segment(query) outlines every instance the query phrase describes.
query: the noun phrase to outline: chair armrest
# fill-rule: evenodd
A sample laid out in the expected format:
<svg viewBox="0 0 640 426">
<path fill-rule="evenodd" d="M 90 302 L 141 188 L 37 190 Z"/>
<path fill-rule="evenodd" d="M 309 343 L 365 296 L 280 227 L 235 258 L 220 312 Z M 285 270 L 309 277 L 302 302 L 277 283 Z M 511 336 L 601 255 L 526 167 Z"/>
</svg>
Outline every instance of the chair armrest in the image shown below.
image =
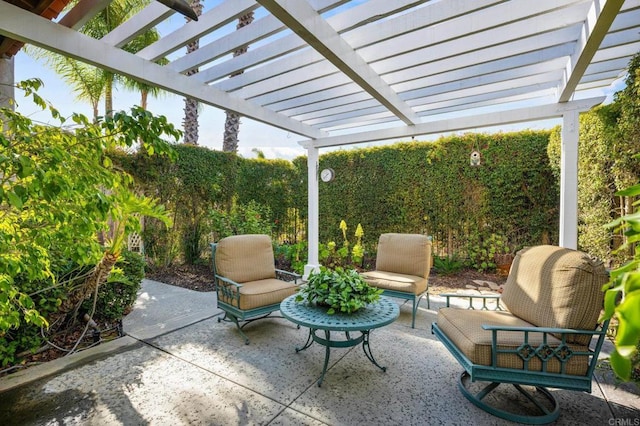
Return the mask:
<svg viewBox="0 0 640 426">
<path fill-rule="evenodd" d="M 218 299 L 224 301 L 235 306 L 239 307 L 240 297 L 240 289 L 242 285 L 230 279 L 216 274 L 216 291 Z"/>
<path fill-rule="evenodd" d="M 450 293 L 444 293 L 438 295 L 446 298 L 446 307 L 450 307 L 450 298 L 464 298 L 468 299 L 469 305 L 467 309 L 475 310 L 476 309 L 473 305 L 473 301 L 477 299 L 482 301 L 482 305 L 481 310 L 487 310 L 502 311 L 504 310 L 500 303 L 501 294 L 488 294 L 480 295 L 472 294 Z M 496 301 L 496 308 L 491 308 L 487 306 L 487 301 Z"/>
<path fill-rule="evenodd" d="M 296 273 L 283 270 L 279 269 L 275 269 L 276 273 L 276 277 L 284 281 L 292 281 L 295 283 L 293 284 L 298 284 L 298 280 L 302 278 L 302 276 Z"/>
<path fill-rule="evenodd" d="M 527 326 L 499 326 L 483 324 L 481 328 L 492 332 L 492 366 L 498 366 L 498 354 L 515 354 L 521 357 L 527 371 L 529 360 L 537 357 L 544 361 L 556 357 L 562 364 L 562 374 L 564 374 L 565 365 L 572 356 L 587 356 L 590 360 L 587 374 L 590 378 L 594 368 L 608 329 L 608 320 L 594 330 L 586 330 L 562 328 Z M 498 332 L 513 332 L 522 333 L 522 344 L 516 349 L 498 349 Z M 578 335 L 599 336 L 595 348 L 591 350 L 588 343 L 586 350 L 576 350 L 575 343 L 567 343 L 568 335 Z M 534 347 L 529 344 L 529 333 L 542 333 L 543 343 Z M 546 337 L 550 334 L 562 341 L 558 343 L 549 343 Z"/>
<path fill-rule="evenodd" d="M 499 326 L 483 324 L 482 326 L 483 330 L 513 332 L 531 332 L 542 333 L 565 334 L 599 335 L 606 334 L 606 329 L 586 330 L 575 329 L 529 326 L 531 327 L 521 326 Z"/>
</svg>

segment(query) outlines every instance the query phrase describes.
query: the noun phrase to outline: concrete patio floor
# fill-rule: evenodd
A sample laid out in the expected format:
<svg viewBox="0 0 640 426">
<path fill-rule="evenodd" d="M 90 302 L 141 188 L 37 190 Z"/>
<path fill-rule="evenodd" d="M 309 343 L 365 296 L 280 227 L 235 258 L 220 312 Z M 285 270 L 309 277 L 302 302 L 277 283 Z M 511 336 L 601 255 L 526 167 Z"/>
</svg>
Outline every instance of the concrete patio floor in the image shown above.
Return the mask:
<svg viewBox="0 0 640 426">
<path fill-rule="evenodd" d="M 234 425 L 257 424 L 282 425 L 417 425 L 460 424 L 484 425 L 509 423 L 486 413 L 468 402 L 457 389 L 457 378 L 462 370 L 455 360 L 431 334 L 430 326 L 442 301 L 432 296 L 431 311 L 422 306 L 412 330 L 410 307 L 403 304 L 399 319 L 391 325 L 371 332 L 371 348 L 378 362 L 388 368 L 385 374 L 367 360 L 360 347 L 332 349 L 329 367 L 322 388 L 316 385 L 324 358 L 324 348 L 315 344 L 305 351 L 296 354 L 294 348 L 305 343 L 308 332 L 283 319 L 265 319 L 244 328 L 252 343 L 246 346 L 233 325 L 216 322 L 221 312 L 216 308 L 214 293 L 201 293 L 145 280 L 134 310 L 124 321 L 127 336 L 86 351 L 0 379 L 0 423 L 26 425 L 86 424 L 91 425 Z M 608 369 L 599 369 L 592 394 L 552 390 L 562 403 L 559 425 L 640 425 L 640 397 L 635 386 L 627 384 L 616 388 Z"/>
</svg>

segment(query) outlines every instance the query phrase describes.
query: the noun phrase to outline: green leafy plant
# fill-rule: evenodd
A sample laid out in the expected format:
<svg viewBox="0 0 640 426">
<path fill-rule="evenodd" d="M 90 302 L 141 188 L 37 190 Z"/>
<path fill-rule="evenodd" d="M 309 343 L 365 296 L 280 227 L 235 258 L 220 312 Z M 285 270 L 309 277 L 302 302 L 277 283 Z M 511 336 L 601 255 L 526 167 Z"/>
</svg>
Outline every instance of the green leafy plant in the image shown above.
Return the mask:
<svg viewBox="0 0 640 426">
<path fill-rule="evenodd" d="M 371 286 L 354 270 L 344 270 L 340 268 L 333 270 L 323 268 L 318 272 L 310 274 L 308 282 L 300 286 L 296 298 L 297 302 L 304 302 L 328 307 L 327 313 L 332 314 L 339 312 L 350 314 L 365 306 L 378 300 L 383 291 Z"/>
<path fill-rule="evenodd" d="M 640 343 L 640 252 L 636 250 L 634 258 L 622 266 L 610 272 L 610 281 L 604 286 L 605 296 L 605 307 L 603 319 L 615 318 L 618 322 L 615 340 L 615 350 L 611 355 L 610 361 L 614 371 L 621 379 L 629 381 L 633 376 L 635 370 L 636 375 L 640 373 L 640 360 L 638 354 Z M 617 250 L 628 249 L 629 245 L 640 241 L 640 211 L 622 217 L 612 222 L 608 226 L 624 233 L 627 237 L 627 242 Z M 620 196 L 640 196 L 640 183 L 625 190 L 616 192 Z M 634 207 L 640 206 L 640 201 L 635 201 Z"/>
<path fill-rule="evenodd" d="M 276 244 L 274 250 L 276 260 L 280 262 L 278 268 L 280 269 L 291 270 L 299 274 L 303 273 L 307 258 L 307 242 L 300 242 L 295 244 Z"/>
<path fill-rule="evenodd" d="M 475 233 L 469 236 L 469 240 L 467 250 L 470 266 L 481 272 L 491 270 L 495 270 L 496 266 L 496 257 L 505 254 L 509 253 L 510 250 L 506 238 L 500 235 L 493 233 L 485 236 L 479 233 Z"/>
<path fill-rule="evenodd" d="M 61 299 L 56 312 L 60 324 L 89 296 L 105 283 L 124 246 L 126 234 L 140 228 L 139 215 L 154 217 L 167 223 L 171 222 L 165 210 L 153 199 L 136 195 L 132 177 L 113 165 L 107 152 L 129 148 L 141 141 L 147 156 L 154 153 L 172 155 L 173 151 L 164 137 L 178 139 L 180 133 L 162 117 L 157 117 L 139 108 L 133 108 L 130 113 L 114 112 L 112 116 L 91 122 L 83 115 L 73 114 L 68 121 L 35 93 L 42 82 L 36 80 L 21 83 L 20 87 L 43 109 L 48 109 L 58 125 L 41 125 L 10 109 L 0 109 L 0 119 L 5 130 L 0 136 L 0 280 L 0 337 L 26 323 L 45 327 L 54 321 L 43 316 L 31 293 L 24 290 L 23 283 L 40 283 L 42 291 L 59 286 L 54 267 L 66 258 L 80 267 L 90 267 L 90 272 Z"/>
<path fill-rule="evenodd" d="M 126 250 L 121 253 L 121 258 L 117 261 L 115 266 L 107 280 L 107 285 L 101 286 L 98 291 L 96 305 L 96 312 L 94 316 L 96 320 L 104 320 L 109 321 L 122 318 L 131 308 L 134 304 L 144 276 L 144 270 L 145 264 L 143 255 Z M 85 301 L 82 308 L 87 312 L 91 311 L 92 300 L 90 299 Z"/>
<path fill-rule="evenodd" d="M 434 256 L 434 266 L 436 274 L 445 275 L 451 275 L 455 274 L 461 270 L 464 266 L 464 261 L 455 255 L 451 256 Z"/>
<path fill-rule="evenodd" d="M 232 235 L 249 234 L 265 234 L 270 235 L 272 231 L 273 225 L 270 219 L 271 214 L 269 206 L 261 205 L 253 200 L 244 205 L 235 203 L 229 211 L 219 210 L 211 210 L 210 215 L 213 231 L 221 238 Z"/>
</svg>

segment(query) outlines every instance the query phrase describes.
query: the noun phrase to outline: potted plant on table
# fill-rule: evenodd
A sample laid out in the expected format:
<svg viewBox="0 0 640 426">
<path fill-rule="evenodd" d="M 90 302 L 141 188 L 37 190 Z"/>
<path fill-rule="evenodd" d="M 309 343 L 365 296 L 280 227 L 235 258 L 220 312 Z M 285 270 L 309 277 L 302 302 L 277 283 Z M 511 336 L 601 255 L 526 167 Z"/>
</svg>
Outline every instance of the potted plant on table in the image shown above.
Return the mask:
<svg viewBox="0 0 640 426">
<path fill-rule="evenodd" d="M 300 286 L 296 298 L 296 302 L 305 302 L 319 306 L 326 306 L 330 315 L 338 312 L 350 314 L 367 305 L 378 301 L 383 290 L 370 286 L 355 270 L 344 270 L 340 268 L 333 270 L 321 267 L 321 270 L 310 275 L 307 283 Z"/>
</svg>

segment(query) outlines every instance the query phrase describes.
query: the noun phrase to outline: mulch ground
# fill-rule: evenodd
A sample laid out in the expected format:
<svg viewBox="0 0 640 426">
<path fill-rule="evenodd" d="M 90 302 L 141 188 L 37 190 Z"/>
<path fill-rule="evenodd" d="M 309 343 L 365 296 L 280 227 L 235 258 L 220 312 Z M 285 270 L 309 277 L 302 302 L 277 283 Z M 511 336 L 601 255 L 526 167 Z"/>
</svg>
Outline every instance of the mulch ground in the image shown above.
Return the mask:
<svg viewBox="0 0 640 426">
<path fill-rule="evenodd" d="M 155 270 L 147 273 L 147 278 L 153 280 L 176 286 L 202 292 L 214 291 L 212 273 L 208 265 L 180 265 L 182 266 Z M 430 293 L 435 294 L 442 293 L 453 290 L 463 289 L 468 285 L 473 285 L 475 280 L 491 281 L 499 285 L 506 281 L 506 277 L 495 274 L 487 273 L 483 273 L 473 270 L 462 270 L 455 274 L 449 275 L 439 275 L 433 272 L 430 274 L 429 281 Z"/>
</svg>

